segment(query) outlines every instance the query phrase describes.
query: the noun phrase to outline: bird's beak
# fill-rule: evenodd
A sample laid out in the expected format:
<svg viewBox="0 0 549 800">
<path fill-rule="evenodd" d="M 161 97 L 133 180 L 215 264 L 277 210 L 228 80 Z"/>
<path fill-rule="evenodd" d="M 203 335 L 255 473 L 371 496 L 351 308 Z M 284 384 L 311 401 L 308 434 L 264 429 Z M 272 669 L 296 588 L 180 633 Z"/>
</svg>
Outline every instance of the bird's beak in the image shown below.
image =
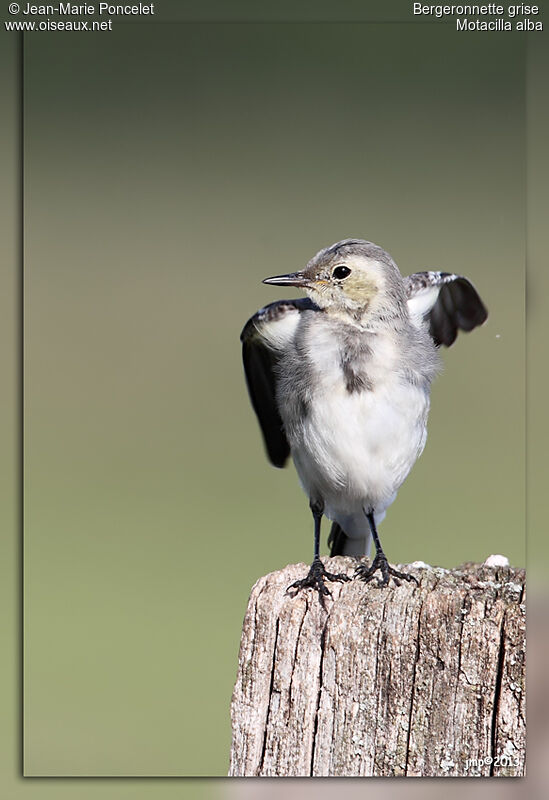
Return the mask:
<svg viewBox="0 0 549 800">
<path fill-rule="evenodd" d="M 267 278 L 262 281 L 265 284 L 286 286 L 307 287 L 311 285 L 312 281 L 302 272 L 296 272 L 294 273 Z"/>
</svg>

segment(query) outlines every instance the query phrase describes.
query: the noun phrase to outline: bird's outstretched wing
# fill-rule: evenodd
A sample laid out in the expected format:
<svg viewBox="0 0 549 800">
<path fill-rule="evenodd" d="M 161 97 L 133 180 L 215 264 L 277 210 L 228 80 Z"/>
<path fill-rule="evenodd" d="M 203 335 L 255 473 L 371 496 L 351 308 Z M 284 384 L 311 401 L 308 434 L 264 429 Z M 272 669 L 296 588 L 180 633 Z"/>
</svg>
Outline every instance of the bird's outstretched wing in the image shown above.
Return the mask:
<svg viewBox="0 0 549 800">
<path fill-rule="evenodd" d="M 284 466 L 290 453 L 290 447 L 284 432 L 282 420 L 276 402 L 276 365 L 281 351 L 290 344 L 295 334 L 301 313 L 308 310 L 318 311 L 317 307 L 308 297 L 294 300 L 285 300 L 274 302 L 261 309 L 247 321 L 241 334 L 243 361 L 247 385 L 252 405 L 259 421 L 269 459 L 273 465 L 280 468 Z"/>
<path fill-rule="evenodd" d="M 488 313 L 474 286 L 467 278 L 454 274 L 435 271 L 427 271 L 413 274 L 404 279 L 408 298 L 408 306 L 411 317 L 417 324 L 428 324 L 431 336 L 437 346 L 443 345 L 448 346 L 452 345 L 456 338 L 458 330 L 470 331 L 487 321 Z"/>
</svg>

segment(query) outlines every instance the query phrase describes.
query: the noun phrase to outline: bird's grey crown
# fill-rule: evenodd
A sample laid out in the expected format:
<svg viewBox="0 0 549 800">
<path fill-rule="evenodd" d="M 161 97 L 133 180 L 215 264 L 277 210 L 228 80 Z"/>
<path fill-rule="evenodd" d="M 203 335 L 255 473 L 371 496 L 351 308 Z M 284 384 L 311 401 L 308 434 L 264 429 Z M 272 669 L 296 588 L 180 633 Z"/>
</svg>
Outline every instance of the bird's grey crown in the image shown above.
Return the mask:
<svg viewBox="0 0 549 800">
<path fill-rule="evenodd" d="M 327 247 L 320 250 L 309 262 L 308 266 L 331 262 L 336 257 L 342 257 L 352 255 L 360 255 L 366 258 L 377 260 L 393 268 L 397 268 L 395 263 L 387 251 L 378 245 L 367 240 L 350 238 L 341 240 Z"/>
</svg>

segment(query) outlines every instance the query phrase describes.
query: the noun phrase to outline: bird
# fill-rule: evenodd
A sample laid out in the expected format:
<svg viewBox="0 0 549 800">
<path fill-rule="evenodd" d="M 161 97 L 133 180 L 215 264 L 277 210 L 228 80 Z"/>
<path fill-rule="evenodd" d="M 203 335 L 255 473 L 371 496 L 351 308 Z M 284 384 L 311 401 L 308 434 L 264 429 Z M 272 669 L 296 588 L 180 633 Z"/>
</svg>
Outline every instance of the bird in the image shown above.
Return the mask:
<svg viewBox="0 0 549 800">
<path fill-rule="evenodd" d="M 378 526 L 426 444 L 431 383 L 442 367 L 438 349 L 452 345 L 460 330 L 468 332 L 487 321 L 488 311 L 471 281 L 461 275 L 438 271 L 423 271 L 403 277 L 392 257 L 381 246 L 359 238 L 342 240 L 320 250 L 302 270 L 263 279 L 264 284 L 303 289 L 306 297 L 275 301 L 261 308 L 246 323 L 241 334 L 243 365 L 249 397 L 260 426 L 268 459 L 276 468 L 283 468 L 291 455 L 301 486 L 308 497 L 314 525 L 314 552 L 308 575 L 287 587 L 292 596 L 305 589 L 315 589 L 324 608 L 325 598 L 332 595 L 327 583 L 351 580 L 346 574 L 328 572 L 320 558 L 321 517 L 331 520 L 330 555 L 369 556 L 372 540 L 376 551 L 371 564 L 361 559 L 353 577 L 368 583 L 379 573 L 378 586 L 416 578 L 391 566 L 379 541 Z"/>
</svg>

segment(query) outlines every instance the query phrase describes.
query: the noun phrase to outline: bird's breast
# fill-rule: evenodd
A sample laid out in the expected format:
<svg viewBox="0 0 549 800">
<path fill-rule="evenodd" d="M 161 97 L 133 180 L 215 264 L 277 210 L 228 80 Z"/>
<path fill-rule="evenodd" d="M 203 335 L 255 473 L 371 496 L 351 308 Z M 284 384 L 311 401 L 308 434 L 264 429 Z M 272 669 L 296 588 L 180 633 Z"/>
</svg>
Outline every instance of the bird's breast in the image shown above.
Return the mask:
<svg viewBox="0 0 549 800">
<path fill-rule="evenodd" d="M 407 380 L 398 366 L 398 351 L 391 337 L 365 338 L 364 346 L 351 348 L 351 357 L 334 338 L 317 335 L 314 344 L 301 349 L 301 370 L 292 375 L 279 399 L 281 414 L 290 443 L 294 461 L 302 483 L 307 491 L 319 490 L 327 501 L 331 497 L 370 497 L 374 503 L 393 494 L 404 479 L 423 448 L 425 442 L 429 395 L 424 386 Z"/>
</svg>

